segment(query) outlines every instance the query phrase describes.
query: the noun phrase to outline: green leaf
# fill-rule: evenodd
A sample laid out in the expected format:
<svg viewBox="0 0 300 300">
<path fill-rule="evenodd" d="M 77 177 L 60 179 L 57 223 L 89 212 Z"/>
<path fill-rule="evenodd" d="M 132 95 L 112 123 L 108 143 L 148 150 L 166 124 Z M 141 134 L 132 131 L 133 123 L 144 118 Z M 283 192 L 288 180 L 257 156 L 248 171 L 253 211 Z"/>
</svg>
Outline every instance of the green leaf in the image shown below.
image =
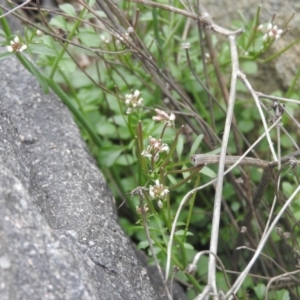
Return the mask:
<svg viewBox="0 0 300 300">
<path fill-rule="evenodd" d="M 90 88 L 83 88 L 78 91 L 78 98 L 85 104 L 83 105 L 94 104 L 100 104 L 103 100 L 103 94 L 100 88 L 94 88 L 88 87 Z"/>
<path fill-rule="evenodd" d="M 64 30 L 67 31 L 68 27 L 67 29 L 67 24 L 65 18 L 62 16 L 57 16 L 53 18 L 52 18 L 49 23 L 50 25 Z"/>
<path fill-rule="evenodd" d="M 215 178 L 216 177 L 216 173 L 211 169 L 206 166 L 204 166 L 200 172 L 201 173 L 211 178 Z"/>
<path fill-rule="evenodd" d="M 167 177 L 168 179 L 171 183 L 173 185 L 177 184 L 178 182 L 175 178 L 175 177 L 170 174 L 167 174 Z"/>
<path fill-rule="evenodd" d="M 72 73 L 76 70 L 76 63 L 72 60 L 68 58 L 62 58 L 59 62 L 59 66 L 60 70 L 65 72 Z"/>
<path fill-rule="evenodd" d="M 119 156 L 120 156 L 124 149 L 119 147 L 118 148 L 112 147 L 105 150 L 103 150 L 103 148 L 99 150 L 98 160 L 100 164 L 104 167 L 109 167 L 115 164 L 116 161 Z"/>
<path fill-rule="evenodd" d="M 191 244 L 185 243 L 184 244 L 184 248 L 188 250 L 194 250 L 194 248 Z"/>
<path fill-rule="evenodd" d="M 195 140 L 191 148 L 190 155 L 193 155 L 199 148 L 201 142 L 203 138 L 203 134 L 200 134 Z"/>
<path fill-rule="evenodd" d="M 47 48 L 54 49 L 52 50 L 57 52 L 57 48 L 55 47 L 54 46 L 54 41 L 53 37 L 44 35 L 41 38 L 40 36 L 40 41 L 43 43 L 45 43 L 43 44 L 49 47 Z"/>
<path fill-rule="evenodd" d="M 246 61 L 241 64 L 242 71 L 243 69 L 246 74 L 256 74 L 258 71 L 257 63 L 253 61 Z"/>
<path fill-rule="evenodd" d="M 231 207 L 232 211 L 237 212 L 238 212 L 239 208 L 240 210 L 241 204 L 240 203 L 236 201 L 237 202 L 233 202 L 230 207 Z"/>
<path fill-rule="evenodd" d="M 58 55 L 56 51 L 52 48 L 47 47 L 49 46 L 43 45 L 32 45 L 32 44 L 28 46 L 30 52 L 41 55 L 53 57 L 57 57 Z"/>
<path fill-rule="evenodd" d="M 137 246 L 138 249 L 147 249 L 145 248 L 149 247 L 149 245 L 148 241 L 141 241 Z"/>
<path fill-rule="evenodd" d="M 176 223 L 176 227 L 180 226 L 184 226 L 187 224 L 185 222 L 179 221 Z"/>
<path fill-rule="evenodd" d="M 274 299 L 279 300 L 289 300 L 291 299 L 288 291 L 284 289 L 281 289 L 283 290 L 276 291 L 276 298 Z"/>
<path fill-rule="evenodd" d="M 253 121 L 249 119 L 250 120 L 247 120 L 243 119 L 245 120 L 240 120 L 238 123 L 238 128 L 242 131 L 240 132 L 246 133 L 251 131 L 254 127 L 255 126 Z"/>
<path fill-rule="evenodd" d="M 175 232 L 175 235 L 180 236 L 186 235 L 187 236 L 193 236 L 193 233 L 189 232 L 190 231 L 186 232 L 184 231 L 186 230 L 179 230 Z"/>
<path fill-rule="evenodd" d="M 77 35 L 78 37 L 82 43 L 84 45 L 88 47 L 100 47 L 101 45 L 101 40 L 99 34 L 92 32 L 81 32 Z"/>
<path fill-rule="evenodd" d="M 266 286 L 263 284 L 258 284 L 255 288 L 254 286 L 254 291 L 256 295 L 259 300 L 262 299 L 264 299 L 265 292 L 266 290 Z"/>
<path fill-rule="evenodd" d="M 292 184 L 286 181 L 282 182 L 282 189 L 284 194 L 288 199 L 294 191 L 294 188 Z"/>
<path fill-rule="evenodd" d="M 123 154 L 125 155 L 120 155 L 116 161 L 117 166 L 118 165 L 125 166 L 129 166 L 133 164 L 137 161 L 137 159 L 133 157 L 134 156 L 127 154 Z"/>
<path fill-rule="evenodd" d="M 75 17 L 76 16 L 76 12 L 74 7 L 71 5 L 67 3 L 59 5 L 59 8 L 68 15 Z"/>
<path fill-rule="evenodd" d="M 176 151 L 179 157 L 181 157 L 184 145 L 184 139 L 182 135 L 179 135 L 178 138 L 176 147 Z"/>
<path fill-rule="evenodd" d="M 99 121 L 96 125 L 96 131 L 100 134 L 98 135 L 107 136 L 116 135 L 116 126 L 113 124 L 109 122 L 107 122 L 103 117 L 103 119 Z"/>
</svg>

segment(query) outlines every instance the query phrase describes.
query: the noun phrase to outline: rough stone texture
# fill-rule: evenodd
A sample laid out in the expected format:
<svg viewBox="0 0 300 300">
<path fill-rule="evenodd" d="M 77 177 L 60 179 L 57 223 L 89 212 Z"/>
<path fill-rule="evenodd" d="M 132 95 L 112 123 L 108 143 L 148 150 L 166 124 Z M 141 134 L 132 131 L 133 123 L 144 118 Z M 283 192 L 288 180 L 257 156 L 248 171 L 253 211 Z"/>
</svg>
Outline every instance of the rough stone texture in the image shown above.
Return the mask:
<svg viewBox="0 0 300 300">
<path fill-rule="evenodd" d="M 1 92 L 0 97 L 0 281 L 0 300 L 31 299 L 96 299 L 107 300 L 128 299 L 137 300 L 166 299 L 155 269 L 147 273 L 147 262 L 144 256 L 136 250 L 118 225 L 115 204 L 112 196 L 102 175 L 88 152 L 69 111 L 54 94 L 44 95 L 35 78 L 24 69 L 14 56 L 0 63 Z M 14 35 L 24 26 L 10 15 L 9 22 Z M 186 296 L 178 285 L 174 287 L 174 299 L 185 300 Z M 6 4 L 5 0 L 0 0 L 0 4 Z"/>
<path fill-rule="evenodd" d="M 12 57 L 1 62 L 0 67 L 1 92 L 0 97 L 0 209 L 1 213 L 0 224 L 0 290 L 1 300 L 12 299 L 123 299 L 160 299 L 150 284 L 146 269 L 142 267 L 133 250 L 130 242 L 118 225 L 113 197 L 107 187 L 104 179 L 87 151 L 74 122 L 66 107 L 53 95 L 43 95 L 35 79 Z"/>
</svg>

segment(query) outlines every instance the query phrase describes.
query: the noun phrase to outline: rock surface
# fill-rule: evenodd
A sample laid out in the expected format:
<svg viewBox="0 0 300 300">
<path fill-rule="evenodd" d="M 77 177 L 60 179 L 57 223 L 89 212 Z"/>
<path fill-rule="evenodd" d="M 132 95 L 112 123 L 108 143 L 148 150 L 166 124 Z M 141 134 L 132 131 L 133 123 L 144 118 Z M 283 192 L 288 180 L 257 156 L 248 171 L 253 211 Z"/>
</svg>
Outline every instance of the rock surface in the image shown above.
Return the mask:
<svg viewBox="0 0 300 300">
<path fill-rule="evenodd" d="M 15 56 L 0 62 L 1 91 L 0 98 L 0 207 L 1 214 L 0 229 L 0 290 L 1 300 L 16 299 L 108 299 L 115 300 L 134 299 L 139 300 L 162 299 L 162 295 L 157 295 L 150 282 L 146 270 L 138 260 L 129 240 L 118 225 L 113 197 L 80 136 L 78 129 L 66 107 L 53 94 L 43 95 L 36 81 L 17 61 Z"/>
</svg>

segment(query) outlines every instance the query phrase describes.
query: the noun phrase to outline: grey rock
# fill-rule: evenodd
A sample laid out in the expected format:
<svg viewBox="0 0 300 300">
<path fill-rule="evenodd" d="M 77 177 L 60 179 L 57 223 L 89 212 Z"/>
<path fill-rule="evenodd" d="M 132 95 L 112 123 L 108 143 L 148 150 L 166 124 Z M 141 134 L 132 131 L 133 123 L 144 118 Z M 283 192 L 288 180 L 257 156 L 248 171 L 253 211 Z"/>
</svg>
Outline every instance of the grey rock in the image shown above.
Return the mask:
<svg viewBox="0 0 300 300">
<path fill-rule="evenodd" d="M 146 270 L 138 260 L 130 242 L 118 225 L 114 200 L 103 177 L 89 154 L 69 111 L 53 94 L 43 95 L 36 81 L 18 62 L 14 56 L 1 62 L 0 67 L 1 92 L 0 99 L 0 207 L 1 214 L 0 225 L 0 290 L 1 300 L 26 299 L 110 299 L 114 300 L 121 299 L 162 299 L 164 295 L 158 295 L 151 285 Z"/>
</svg>

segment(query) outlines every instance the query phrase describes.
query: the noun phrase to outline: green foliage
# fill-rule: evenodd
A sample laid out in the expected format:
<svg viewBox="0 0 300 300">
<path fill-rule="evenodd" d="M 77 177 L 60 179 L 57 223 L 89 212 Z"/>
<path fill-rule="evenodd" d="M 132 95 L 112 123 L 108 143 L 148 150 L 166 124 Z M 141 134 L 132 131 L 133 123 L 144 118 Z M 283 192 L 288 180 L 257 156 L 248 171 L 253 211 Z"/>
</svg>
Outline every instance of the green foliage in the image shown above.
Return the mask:
<svg viewBox="0 0 300 300">
<path fill-rule="evenodd" d="M 209 55 L 200 52 L 198 27 L 193 25 L 187 31 L 183 42 L 189 42 L 191 46 L 187 52 L 180 48 L 187 25 L 186 17 L 155 7 L 138 6 L 128 1 L 120 1 L 119 5 L 133 25 L 135 18 L 134 11 L 139 7 L 139 17 L 132 31 L 103 30 L 105 26 L 97 26 L 89 20 L 95 17 L 87 7 L 78 12 L 71 4 L 60 5 L 60 9 L 68 16 L 56 15 L 50 21 L 51 35 L 43 34 L 32 28 L 27 28 L 23 41 L 28 45 L 27 53 L 16 53 L 19 60 L 37 79 L 46 94 L 51 88 L 69 108 L 81 130 L 82 135 L 108 181 L 118 203 L 126 201 L 120 212 L 120 222 L 127 234 L 138 242 L 138 248 L 143 249 L 153 258 L 144 229 L 148 225 L 154 250 L 160 265 L 166 266 L 168 245 L 175 216 L 187 192 L 198 186 L 208 182 L 216 177 L 217 168 L 213 166 L 196 167 L 191 165 L 190 156 L 196 153 L 219 153 L 227 106 L 224 101 L 218 101 L 223 97 L 215 67 Z M 206 281 L 208 257 L 203 255 L 197 264 L 197 273 L 193 275 L 184 272 L 197 252 L 209 247 L 214 194 L 214 189 L 210 188 L 193 194 L 185 203 L 177 221 L 171 253 L 172 266 L 177 265 L 181 271 L 175 275 L 188 285 L 194 286 L 188 292 L 190 298 L 195 297 Z M 245 219 L 249 210 L 245 199 L 252 191 L 251 183 L 258 183 L 261 175 L 258 170 L 246 169 L 244 173 L 237 169 L 232 174 L 242 178 L 246 187 L 242 194 L 240 185 L 225 182 L 222 198 L 226 199 L 225 212 L 221 221 L 219 254 L 227 270 L 243 268 L 250 255 L 244 253 L 240 255 L 240 261 L 234 261 L 236 242 L 241 236 L 238 225 Z M 258 31 L 259 9 L 252 23 L 244 19 L 234 21 L 233 27 L 245 26 L 245 33 L 238 38 L 240 69 L 247 75 L 256 75 L 261 62 L 270 61 L 289 49 L 294 43 L 274 55 L 269 52 L 275 40 Z M 228 152 L 234 153 L 248 148 L 246 141 L 253 142 L 262 134 L 261 118 L 250 95 L 244 96 L 247 89 L 241 84 L 236 87 L 239 94 L 235 107 L 236 125 L 242 135 L 230 137 Z M 213 35 L 211 42 L 218 54 L 217 61 L 223 75 L 222 80 L 226 82 L 230 73 L 231 61 L 229 45 L 223 38 Z M 286 174 L 282 183 L 282 194 L 288 198 L 299 183 L 296 175 Z M 264 299 L 267 285 L 249 280 L 257 299 Z M 13 36 L 4 18 L 0 20 L 4 29 L 0 33 L 5 39 L 4 45 L 8 45 Z M 289 299 L 289 291 L 284 289 L 269 292 L 270 299 Z M 218 287 L 225 291 L 229 288 L 222 271 L 217 271 Z M 250 243 L 256 242 L 260 233 L 256 227 L 250 229 Z M 287 93 L 289 97 L 299 98 L 295 81 Z M 291 211 L 295 217 L 299 217 L 299 195 Z M 291 140 L 284 135 L 281 140 L 282 146 L 290 150 Z M 272 259 L 277 253 L 268 245 L 266 251 Z M 138 187 L 145 188 L 140 196 L 130 192 Z M 262 143 L 259 150 L 263 154 L 267 153 L 266 144 Z M 292 104 L 288 109 L 294 114 L 298 104 Z M 14 54 L 6 52 L 0 55 L 0 60 Z M 107 20 L 104 12 L 96 10 L 96 14 Z M 241 298 L 245 297 L 247 287 L 244 285 Z M 289 118 L 283 115 L 283 123 L 289 122 Z M 209 83 L 211 95 L 204 88 Z M 181 6 L 181 1 L 174 1 L 177 6 Z M 299 229 L 296 225 L 294 234 L 299 233 Z M 296 140 L 297 135 L 292 132 L 291 136 Z M 278 238 L 272 241 L 279 243 L 282 239 Z M 260 271 L 268 267 L 259 265 Z M 208 82 L 205 81 L 205 69 L 207 73 Z M 163 122 L 152 120 L 155 116 Z M 47 27 L 40 27 L 47 33 Z M 153 110 L 159 107 L 163 112 Z M 91 6 L 96 1 L 88 1 Z"/>
</svg>

